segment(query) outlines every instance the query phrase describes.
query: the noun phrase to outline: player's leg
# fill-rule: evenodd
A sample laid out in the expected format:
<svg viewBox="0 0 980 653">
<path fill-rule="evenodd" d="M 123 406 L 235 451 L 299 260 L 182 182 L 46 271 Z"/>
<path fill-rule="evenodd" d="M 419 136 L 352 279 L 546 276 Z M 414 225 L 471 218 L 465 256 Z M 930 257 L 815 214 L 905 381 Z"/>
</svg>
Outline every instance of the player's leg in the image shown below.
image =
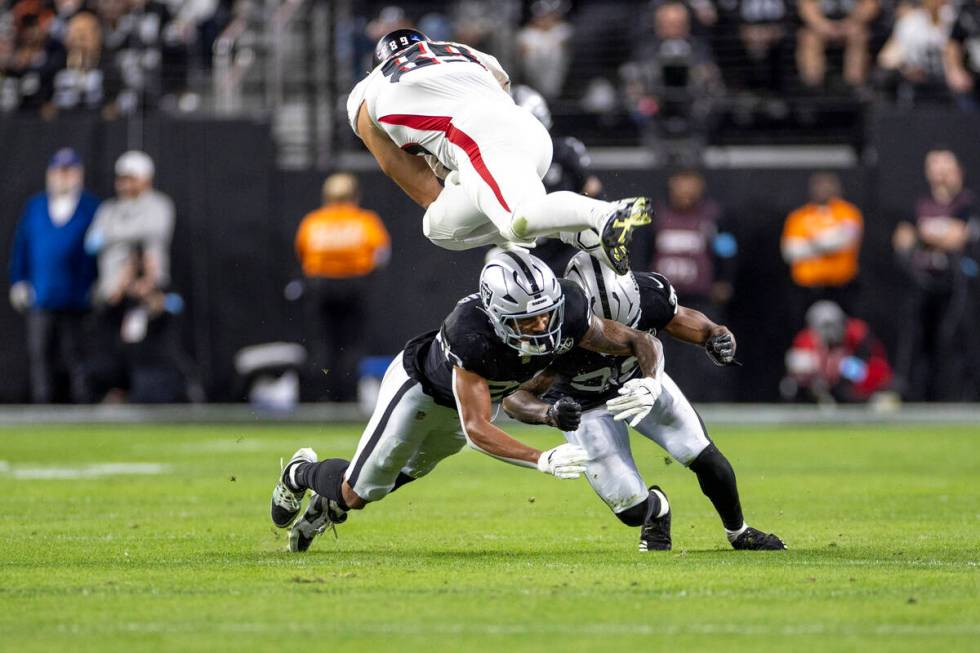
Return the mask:
<svg viewBox="0 0 980 653">
<path fill-rule="evenodd" d="M 300 449 L 284 467 L 273 495 L 273 521 L 280 527 L 288 526 L 298 513 L 299 503 L 308 488 L 338 505 L 338 509 L 345 512 L 352 508 L 362 508 L 367 501 L 379 500 L 393 488 L 401 467 L 411 456 L 424 435 L 415 425 L 414 417 L 419 406 L 429 399 L 421 390 L 419 384 L 408 376 L 399 354 L 390 365 L 382 382 L 376 407 L 362 435 L 352 462 L 338 458 L 318 462 L 313 449 Z"/>
<path fill-rule="evenodd" d="M 616 202 L 606 202 L 568 191 L 547 193 L 541 180 L 550 165 L 552 152 L 551 136 L 538 121 L 523 110 L 490 116 L 467 116 L 449 137 L 455 146 L 460 183 L 478 209 L 494 223 L 505 238 L 517 242 L 528 242 L 539 236 L 558 236 L 564 232 L 592 231 L 601 237 L 601 248 L 606 255 L 602 259 L 623 274 L 628 267 L 628 254 L 626 250 L 635 228 L 649 223 L 651 218 L 649 203 L 646 198 L 633 198 Z"/>
<path fill-rule="evenodd" d="M 476 205 L 461 184 L 458 172 L 453 171 L 446 178 L 443 190 L 434 202 L 429 205 L 423 218 L 423 234 L 434 244 L 445 249 L 457 251 L 490 245 L 498 246 L 508 242 L 497 227 Z"/>
<path fill-rule="evenodd" d="M 727 459 L 710 440 L 702 420 L 680 389 L 669 375 L 662 374 L 663 391 L 654 409 L 636 428 L 638 432 L 657 443 L 675 459 L 695 473 L 702 491 L 712 503 L 721 519 L 728 538 L 735 548 L 784 548 L 778 537 L 762 533 L 748 526 L 744 521 L 734 470 Z M 765 546 L 742 547 L 736 544 L 740 538 L 765 542 Z"/>
<path fill-rule="evenodd" d="M 657 487 L 647 488 L 638 471 L 630 449 L 628 431 L 624 422 L 614 420 L 603 407 L 584 412 L 578 431 L 564 433 L 567 440 L 584 448 L 590 454 L 590 460 L 587 464 L 586 477 L 596 493 L 626 526 L 641 527 L 640 550 L 650 550 L 669 550 L 671 546 L 670 533 L 670 508 L 665 494 Z"/>
<path fill-rule="evenodd" d="M 425 415 L 428 433 L 424 440 L 415 453 L 402 469 L 399 478 L 402 485 L 427 475 L 444 459 L 459 452 L 466 445 L 466 438 L 460 423 L 459 415 L 456 411 L 433 403 Z"/>
</svg>

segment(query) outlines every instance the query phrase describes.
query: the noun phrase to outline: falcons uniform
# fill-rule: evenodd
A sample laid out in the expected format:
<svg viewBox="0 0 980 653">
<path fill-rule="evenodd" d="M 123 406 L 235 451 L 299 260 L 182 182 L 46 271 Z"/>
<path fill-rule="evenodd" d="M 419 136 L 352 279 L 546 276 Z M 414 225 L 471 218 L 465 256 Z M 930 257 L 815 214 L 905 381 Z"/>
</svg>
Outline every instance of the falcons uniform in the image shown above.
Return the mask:
<svg viewBox="0 0 980 653">
<path fill-rule="evenodd" d="M 574 282 L 559 280 L 564 298 L 560 345 L 550 354 L 526 356 L 504 343 L 497 334 L 477 294 L 463 298 L 438 329 L 412 339 L 390 365 L 382 382 L 375 410 L 362 436 L 345 477 L 357 495 L 369 501 L 379 501 L 398 484 L 401 475 L 416 479 L 430 472 L 439 461 L 459 451 L 466 441 L 459 419 L 454 391 L 454 366 L 479 374 L 488 382 L 492 401 L 497 403 L 577 344 L 590 328 L 591 313 L 585 293 Z"/>
<path fill-rule="evenodd" d="M 579 430 L 565 433 L 567 441 L 583 447 L 593 456 L 587 470 L 587 478 L 595 490 L 614 512 L 619 513 L 646 500 L 648 490 L 632 459 L 626 422 L 614 420 L 604 403 L 617 396 L 617 391 L 625 382 L 642 375 L 635 357 L 614 357 L 577 348 L 557 359 L 550 368 L 561 376 L 544 397 L 553 402 L 563 396 L 570 396 L 580 403 L 584 410 Z M 699 417 L 674 381 L 665 373 L 661 372 L 663 391 L 650 413 L 637 425 L 636 430 L 662 447 L 681 463 L 687 465 L 697 457 L 710 443 Z M 640 292 L 640 316 L 635 328 L 655 335 L 672 320 L 677 310 L 676 293 L 668 280 L 660 274 L 636 272 L 635 276 Z"/>
<path fill-rule="evenodd" d="M 510 86 L 508 77 L 494 57 L 458 43 L 421 41 L 374 69 L 350 94 L 347 105 L 351 127 L 357 133 L 357 113 L 363 104 L 371 121 L 402 149 L 425 157 L 436 174 L 445 180 L 445 189 L 425 213 L 423 233 L 438 246 L 456 250 L 520 240 L 511 233 L 512 210 L 523 201 L 546 195 L 541 179 L 551 165 L 552 145 L 548 131 L 532 116 L 516 106 L 504 87 Z"/>
</svg>

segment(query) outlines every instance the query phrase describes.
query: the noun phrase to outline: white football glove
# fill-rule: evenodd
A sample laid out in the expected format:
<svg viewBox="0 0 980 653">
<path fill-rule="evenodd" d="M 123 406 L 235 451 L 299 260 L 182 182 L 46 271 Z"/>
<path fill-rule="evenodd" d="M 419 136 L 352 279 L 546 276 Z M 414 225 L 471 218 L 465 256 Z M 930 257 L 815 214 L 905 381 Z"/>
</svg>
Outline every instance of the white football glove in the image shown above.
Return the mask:
<svg viewBox="0 0 980 653">
<path fill-rule="evenodd" d="M 620 396 L 606 402 L 606 407 L 616 420 L 629 420 L 629 426 L 636 427 L 652 409 L 662 392 L 662 386 L 659 379 L 651 377 L 641 377 L 626 382 L 618 391 Z"/>
<path fill-rule="evenodd" d="M 542 453 L 538 460 L 537 465 L 539 471 L 553 475 L 560 479 L 574 479 L 579 477 L 586 469 L 585 463 L 589 460 L 589 455 L 581 446 L 565 443 Z"/>
</svg>

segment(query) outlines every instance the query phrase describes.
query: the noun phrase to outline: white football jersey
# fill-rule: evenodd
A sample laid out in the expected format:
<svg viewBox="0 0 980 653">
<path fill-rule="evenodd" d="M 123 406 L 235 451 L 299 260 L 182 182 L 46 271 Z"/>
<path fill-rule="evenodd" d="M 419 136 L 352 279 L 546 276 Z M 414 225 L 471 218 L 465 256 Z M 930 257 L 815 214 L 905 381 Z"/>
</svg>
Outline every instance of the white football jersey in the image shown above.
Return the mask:
<svg viewBox="0 0 980 653">
<path fill-rule="evenodd" d="M 348 98 L 347 107 L 349 123 L 356 134 L 358 110 L 364 105 L 372 122 L 385 132 L 396 145 L 414 154 L 431 154 L 447 169 L 456 170 L 455 154 L 450 146 L 453 130 L 465 128 L 467 115 L 492 110 L 496 106 L 512 110 L 515 106 L 508 92 L 510 80 L 495 57 L 463 45 L 449 42 L 419 42 L 376 68 L 355 86 Z"/>
</svg>

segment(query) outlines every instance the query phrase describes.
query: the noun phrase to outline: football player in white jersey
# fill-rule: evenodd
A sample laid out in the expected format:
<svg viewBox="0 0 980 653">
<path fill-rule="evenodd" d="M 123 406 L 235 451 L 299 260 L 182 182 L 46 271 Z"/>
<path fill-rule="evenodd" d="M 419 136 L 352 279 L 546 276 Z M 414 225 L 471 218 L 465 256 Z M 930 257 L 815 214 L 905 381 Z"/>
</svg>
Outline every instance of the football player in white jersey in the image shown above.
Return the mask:
<svg viewBox="0 0 980 653">
<path fill-rule="evenodd" d="M 424 209 L 423 232 L 434 244 L 453 251 L 482 246 L 516 244 L 531 247 L 536 237 L 553 236 L 588 251 L 620 274 L 628 272 L 628 246 L 634 229 L 651 222 L 650 200 L 642 197 L 606 202 L 568 191 L 547 193 L 541 180 L 552 162 L 552 141 L 546 129 L 530 114 L 516 106 L 509 94 L 510 79 L 494 57 L 457 43 L 434 42 L 417 30 L 399 29 L 383 37 L 376 46 L 373 70 L 353 88 L 347 103 L 349 123 L 390 178 Z"/>
<path fill-rule="evenodd" d="M 670 506 L 660 486 L 647 487 L 632 457 L 627 424 L 665 449 L 672 457 L 695 473 L 702 490 L 716 508 L 731 546 L 738 550 L 783 550 L 786 546 L 778 536 L 750 527 L 744 519 L 735 474 L 729 461 L 709 437 L 700 416 L 668 374 L 661 373 L 647 379 L 640 378 L 635 363 L 629 356 L 608 356 L 576 348 L 556 359 L 544 370 L 502 401 L 505 411 L 522 422 L 551 424 L 564 431 L 568 442 L 580 446 L 590 454 L 585 473 L 590 484 L 623 524 L 640 528 L 640 551 L 668 550 L 672 547 Z M 601 268 L 594 260 L 579 252 L 569 263 L 564 277 L 580 284 L 597 315 L 658 336 L 664 332 L 680 340 L 703 347 L 713 362 L 720 366 L 735 364 L 736 339 L 728 328 L 714 323 L 700 312 L 678 305 L 675 292 L 667 277 L 646 271 L 619 276 Z"/>
</svg>

